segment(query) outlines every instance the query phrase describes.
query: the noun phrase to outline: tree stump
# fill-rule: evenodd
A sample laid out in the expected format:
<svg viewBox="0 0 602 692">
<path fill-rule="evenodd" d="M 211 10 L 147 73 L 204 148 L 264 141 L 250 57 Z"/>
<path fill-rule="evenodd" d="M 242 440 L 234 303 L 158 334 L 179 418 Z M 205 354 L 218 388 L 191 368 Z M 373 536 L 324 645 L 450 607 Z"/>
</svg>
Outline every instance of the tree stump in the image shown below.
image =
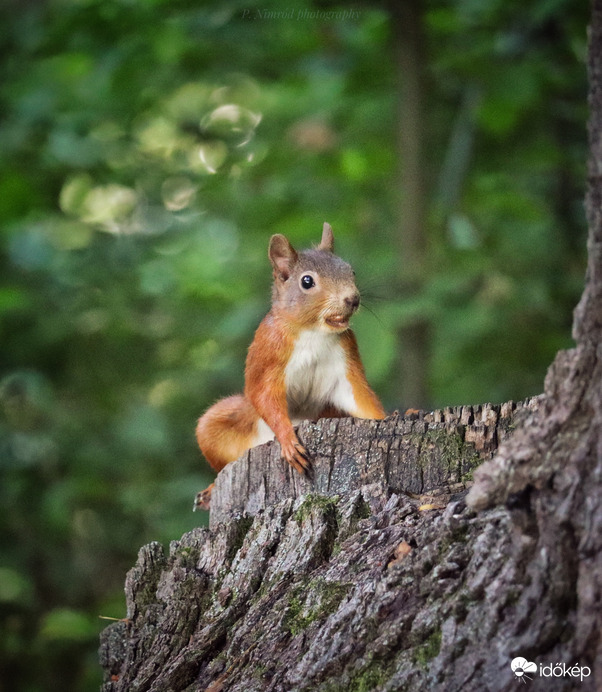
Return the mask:
<svg viewBox="0 0 602 692">
<path fill-rule="evenodd" d="M 530 414 L 537 414 L 546 402 L 540 397 L 518 404 L 458 408 L 407 417 L 395 415 L 383 421 L 327 420 L 302 425 L 300 435 L 316 459 L 313 480 L 302 478 L 281 460 L 276 442 L 255 449 L 220 473 L 212 496 L 211 528 L 195 530 L 171 544 L 168 557 L 157 543 L 144 547 L 126 582 L 128 620 L 110 626 L 102 636 L 101 657 L 107 676 L 104 690 L 354 690 L 504 689 L 517 683 L 509 662 L 518 656 L 540 660 L 525 623 L 536 626 L 541 654 L 549 652 L 553 664 L 559 656 L 552 643 L 566 642 L 566 622 L 551 617 L 545 582 L 530 576 L 537 559 L 532 517 L 528 522 L 528 494 L 518 492 L 508 503 L 477 515 L 463 500 L 474 469 Z M 547 566 L 548 576 L 570 585 L 573 567 L 570 560 Z M 529 530 L 519 537 L 516 526 Z"/>
<path fill-rule="evenodd" d="M 537 410 L 541 399 L 536 397 L 525 402 L 449 408 L 429 413 L 420 412 L 409 416 L 401 416 L 397 413 L 382 421 L 372 421 L 348 418 L 303 422 L 299 429 L 299 435 L 313 460 L 311 477 L 301 476 L 281 460 L 278 444 L 269 444 L 251 449 L 237 462 L 229 465 L 218 475 L 213 492 L 210 520 L 211 527 L 238 516 L 254 516 L 260 511 L 282 500 L 302 497 L 310 493 L 332 497 L 347 495 L 362 488 L 363 495 L 383 505 L 391 493 L 404 493 L 416 496 L 427 493 L 448 494 L 465 489 L 474 469 L 485 459 L 491 458 L 498 446 L 529 410 Z"/>
</svg>

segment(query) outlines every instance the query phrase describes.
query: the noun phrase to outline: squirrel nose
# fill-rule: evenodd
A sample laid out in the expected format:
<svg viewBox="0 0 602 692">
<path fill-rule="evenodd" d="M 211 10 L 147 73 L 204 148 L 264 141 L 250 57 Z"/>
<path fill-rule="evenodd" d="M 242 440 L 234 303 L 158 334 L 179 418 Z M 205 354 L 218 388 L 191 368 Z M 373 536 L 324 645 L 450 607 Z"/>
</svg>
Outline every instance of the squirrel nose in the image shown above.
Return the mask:
<svg viewBox="0 0 602 692">
<path fill-rule="evenodd" d="M 346 297 L 345 297 L 344 301 L 346 305 L 354 311 L 359 307 L 360 303 L 360 297 L 359 293 L 355 293 L 351 295 Z"/>
</svg>

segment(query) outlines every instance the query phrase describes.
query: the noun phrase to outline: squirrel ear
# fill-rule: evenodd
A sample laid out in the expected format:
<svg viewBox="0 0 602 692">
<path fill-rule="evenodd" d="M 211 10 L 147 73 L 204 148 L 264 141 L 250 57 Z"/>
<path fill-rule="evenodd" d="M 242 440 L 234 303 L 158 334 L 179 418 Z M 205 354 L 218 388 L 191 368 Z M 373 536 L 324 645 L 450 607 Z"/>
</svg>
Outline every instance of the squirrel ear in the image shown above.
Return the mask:
<svg viewBox="0 0 602 692">
<path fill-rule="evenodd" d="M 334 237 L 332 229 L 330 225 L 326 221 L 323 225 L 323 230 L 321 242 L 318 249 L 327 251 L 332 252 L 334 251 Z"/>
<path fill-rule="evenodd" d="M 269 245 L 268 255 L 274 269 L 274 278 L 280 278 L 285 281 L 289 278 L 293 268 L 298 259 L 297 253 L 285 236 L 281 234 L 276 234 L 271 237 Z"/>
</svg>

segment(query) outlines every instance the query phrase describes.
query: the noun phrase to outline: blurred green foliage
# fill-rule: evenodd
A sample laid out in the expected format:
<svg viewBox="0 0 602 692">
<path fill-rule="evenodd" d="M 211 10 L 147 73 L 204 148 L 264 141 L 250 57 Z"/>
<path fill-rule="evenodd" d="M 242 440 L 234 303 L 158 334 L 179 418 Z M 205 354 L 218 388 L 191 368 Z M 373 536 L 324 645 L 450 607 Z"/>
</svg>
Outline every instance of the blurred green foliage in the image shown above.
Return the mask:
<svg viewBox="0 0 602 692">
<path fill-rule="evenodd" d="M 370 381 L 391 409 L 401 405 L 393 369 L 396 328 L 419 313 L 431 323 L 429 383 L 433 406 L 522 398 L 541 391 L 544 373 L 556 350 L 570 345 L 571 312 L 582 289 L 586 235 L 582 207 L 586 153 L 586 5 L 568 0 L 425 1 L 428 109 L 425 167 L 429 187 L 428 270 L 421 296 L 409 300 L 392 292 L 400 262 L 395 246 L 395 83 L 389 16 L 379 5 L 328 5 L 296 0 L 287 6 L 293 17 L 266 16 L 284 9 L 272 0 L 261 4 L 151 0 L 52 0 L 24 3 L 6 1 L 0 9 L 0 476 L 0 673 L 12 690 L 93 690 L 100 683 L 95 651 L 100 615 L 124 617 L 122 582 L 139 546 L 152 539 L 168 542 L 205 519 L 190 512 L 194 494 L 213 477 L 197 452 L 193 434 L 196 418 L 216 397 L 242 389 L 245 351 L 269 303 L 270 273 L 265 252 L 270 233 L 283 232 L 300 246 L 318 241 L 323 220 L 333 223 L 340 253 L 354 264 L 367 306 L 355 323 Z M 297 10 L 354 10 L 350 18 L 295 19 Z"/>
</svg>

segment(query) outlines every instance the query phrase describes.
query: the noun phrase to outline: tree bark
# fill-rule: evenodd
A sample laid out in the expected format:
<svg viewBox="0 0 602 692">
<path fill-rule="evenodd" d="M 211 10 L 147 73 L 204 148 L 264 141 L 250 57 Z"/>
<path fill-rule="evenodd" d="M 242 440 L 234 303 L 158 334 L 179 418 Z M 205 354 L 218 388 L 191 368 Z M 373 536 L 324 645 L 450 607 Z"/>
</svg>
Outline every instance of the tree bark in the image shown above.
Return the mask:
<svg viewBox="0 0 602 692">
<path fill-rule="evenodd" d="M 575 349 L 559 353 L 547 374 L 544 394 L 522 406 L 464 408 L 410 418 L 394 416 L 382 422 L 326 421 L 302 426 L 300 434 L 317 459 L 313 481 L 299 480 L 278 459 L 275 445 L 264 446 L 227 468 L 217 479 L 210 529 L 197 529 L 171 544 L 168 557 L 157 543 L 144 547 L 126 581 L 127 619 L 104 630 L 100 657 L 106 673 L 105 692 L 123 690 L 293 691 L 514 690 L 525 681 L 531 690 L 602 690 L 602 199 L 602 6 L 595 0 L 590 40 L 591 156 L 588 171 L 589 260 L 584 294 L 574 314 Z M 519 656 L 535 666 L 514 671 L 511 665 Z"/>
<path fill-rule="evenodd" d="M 471 547 L 485 529 L 491 541 L 509 524 L 508 511 L 495 511 L 485 520 L 468 510 L 462 499 L 476 467 L 494 454 L 498 446 L 526 416 L 544 405 L 541 396 L 522 403 L 455 408 L 406 417 L 395 414 L 384 421 L 323 420 L 301 426 L 300 436 L 315 459 L 313 479 L 308 480 L 289 470 L 274 442 L 255 449 L 220 473 L 213 492 L 210 528 L 193 531 L 171 544 L 168 557 L 158 543 L 143 547 L 126 581 L 127 619 L 106 629 L 102 637 L 101 660 L 106 672 L 105 690 L 251 690 L 418 689 L 421 684 L 437 688 L 458 645 L 465 646 L 469 633 L 454 639 L 461 620 L 471 632 L 482 632 L 495 607 L 479 608 L 467 624 L 469 605 L 483 600 L 486 576 L 500 572 L 511 546 L 490 555 L 491 542 L 481 537 L 479 547 Z M 462 666 L 458 685 L 471 680 Z M 462 584 L 471 571 L 474 584 Z"/>
<path fill-rule="evenodd" d="M 281 500 L 302 498 L 310 493 L 329 497 L 349 495 L 360 489 L 365 499 L 373 498 L 377 504 L 386 500 L 393 493 L 404 493 L 416 497 L 433 492 L 440 496 L 453 494 L 465 490 L 474 470 L 485 459 L 490 459 L 498 445 L 530 410 L 535 410 L 541 403 L 538 397 L 520 403 L 509 402 L 500 406 L 464 406 L 406 416 L 394 415 L 383 421 L 371 421 L 348 418 L 305 422 L 300 426 L 299 434 L 313 461 L 311 478 L 299 475 L 281 460 L 278 445 L 270 445 L 254 448 L 235 464 L 230 464 L 219 474 L 213 491 L 210 521 L 211 527 L 243 515 L 250 517 Z"/>
</svg>

